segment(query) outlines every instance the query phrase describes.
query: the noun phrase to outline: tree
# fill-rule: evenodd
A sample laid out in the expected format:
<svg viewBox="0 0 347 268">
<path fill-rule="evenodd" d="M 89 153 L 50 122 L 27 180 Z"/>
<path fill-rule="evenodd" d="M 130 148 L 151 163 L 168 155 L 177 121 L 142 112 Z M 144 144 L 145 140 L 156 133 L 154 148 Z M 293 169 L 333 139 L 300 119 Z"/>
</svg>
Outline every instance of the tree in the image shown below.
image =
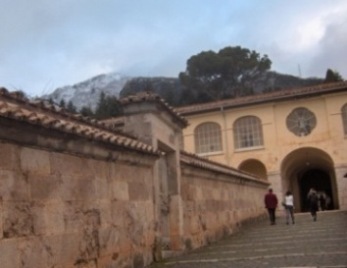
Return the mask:
<svg viewBox="0 0 347 268">
<path fill-rule="evenodd" d="M 175 106 L 179 105 L 181 89 L 181 84 L 178 78 L 160 77 L 136 77 L 138 78 L 133 78 L 126 83 L 120 93 L 121 98 L 127 97 L 131 95 L 134 95 L 140 92 L 150 92 L 159 95 L 163 99 L 170 105 Z"/>
<path fill-rule="evenodd" d="M 99 119 L 103 119 L 108 117 L 121 115 L 122 113 L 121 105 L 118 100 L 115 96 L 106 96 L 104 92 L 101 92 L 97 106 L 95 113 L 95 117 Z"/>
<path fill-rule="evenodd" d="M 218 53 L 211 51 L 202 52 L 188 59 L 187 64 L 186 71 L 179 74 L 180 81 L 185 87 L 183 95 L 184 99 L 187 91 L 195 91 L 196 102 L 202 102 L 246 95 L 253 94 L 253 89 L 255 81 L 263 74 L 271 68 L 271 61 L 267 55 L 261 56 L 258 52 L 237 46 L 235 47 L 226 47 L 220 50 Z M 192 103 L 194 100 L 185 100 Z"/>
<path fill-rule="evenodd" d="M 59 104 L 60 107 L 65 108 L 66 104 L 65 105 L 65 100 L 63 99 L 62 98 Z"/>
<path fill-rule="evenodd" d="M 343 79 L 341 75 L 336 71 L 330 70 L 332 69 L 327 69 L 326 76 L 324 82 L 327 83 L 343 81 Z"/>
<path fill-rule="evenodd" d="M 71 99 L 68 103 L 67 107 L 66 108 L 69 112 L 74 113 L 76 113 L 77 109 L 76 108 L 72 102 Z"/>
<path fill-rule="evenodd" d="M 80 114 L 84 115 L 82 116 L 93 117 L 94 115 L 94 114 L 91 108 L 89 107 L 83 106 L 80 110 Z"/>
</svg>

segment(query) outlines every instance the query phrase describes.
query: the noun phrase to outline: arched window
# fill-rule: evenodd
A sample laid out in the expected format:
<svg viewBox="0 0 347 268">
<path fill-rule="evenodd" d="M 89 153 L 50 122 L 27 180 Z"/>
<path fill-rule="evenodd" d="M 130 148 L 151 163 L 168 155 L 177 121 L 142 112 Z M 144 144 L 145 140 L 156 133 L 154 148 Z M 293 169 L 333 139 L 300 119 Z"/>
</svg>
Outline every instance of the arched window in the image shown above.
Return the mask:
<svg viewBox="0 0 347 268">
<path fill-rule="evenodd" d="M 220 126 L 216 123 L 208 122 L 209 123 L 204 123 L 197 126 L 194 132 L 195 142 L 195 147 L 196 153 L 206 153 L 213 152 L 222 151 L 221 130 Z"/>
<path fill-rule="evenodd" d="M 346 104 L 342 107 L 341 111 L 342 115 L 343 126 L 344 130 L 344 134 L 347 135 L 347 104 Z"/>
<path fill-rule="evenodd" d="M 260 119 L 254 116 L 246 116 L 236 120 L 234 123 L 233 129 L 234 133 L 234 141 L 235 147 L 236 149 L 261 146 L 263 145 L 263 138 L 262 127 Z"/>
<path fill-rule="evenodd" d="M 247 172 L 253 174 L 261 179 L 266 180 L 267 180 L 267 172 L 266 168 L 264 164 L 258 160 L 254 159 L 248 159 L 240 164 L 239 169 Z"/>
</svg>

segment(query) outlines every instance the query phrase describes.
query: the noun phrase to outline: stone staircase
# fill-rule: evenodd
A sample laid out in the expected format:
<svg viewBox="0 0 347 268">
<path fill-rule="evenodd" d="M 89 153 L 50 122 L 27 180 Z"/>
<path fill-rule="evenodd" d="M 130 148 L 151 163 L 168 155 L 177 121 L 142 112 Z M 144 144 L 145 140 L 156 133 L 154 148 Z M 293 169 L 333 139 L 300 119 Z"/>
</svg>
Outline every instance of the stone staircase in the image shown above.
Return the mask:
<svg viewBox="0 0 347 268">
<path fill-rule="evenodd" d="M 278 216 L 276 225 L 271 225 L 266 221 L 244 227 L 238 233 L 209 246 L 191 252 L 182 256 L 167 260 L 161 263 L 156 263 L 151 266 L 153 268 L 165 267 L 180 268 L 233 268 L 304 268 L 340 268 L 347 267 L 347 211 L 326 211 L 318 213 L 318 219 L 315 223 L 309 213 L 299 213 L 295 215 L 296 221 L 295 225 L 286 225 L 284 214 Z"/>
</svg>

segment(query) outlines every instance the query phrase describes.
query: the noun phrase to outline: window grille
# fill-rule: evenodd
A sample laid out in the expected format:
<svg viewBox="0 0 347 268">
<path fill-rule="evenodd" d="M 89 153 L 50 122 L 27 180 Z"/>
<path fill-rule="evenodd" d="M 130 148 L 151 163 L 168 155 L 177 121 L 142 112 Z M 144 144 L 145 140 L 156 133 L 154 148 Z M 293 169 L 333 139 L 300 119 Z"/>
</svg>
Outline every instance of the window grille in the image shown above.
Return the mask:
<svg viewBox="0 0 347 268">
<path fill-rule="evenodd" d="M 263 138 L 262 127 L 260 119 L 254 116 L 247 116 L 238 119 L 235 121 L 233 129 L 234 129 L 234 139 L 235 147 L 236 149 L 261 146 L 263 145 Z"/>
<path fill-rule="evenodd" d="M 287 116 L 286 121 L 287 128 L 293 133 L 298 136 L 301 137 L 309 135 L 313 130 L 316 127 L 317 121 L 316 117 L 313 112 L 312 112 L 306 108 L 302 107 L 300 107 L 295 109 Z"/>
<path fill-rule="evenodd" d="M 196 153 L 208 153 L 213 152 L 222 151 L 221 130 L 220 126 L 216 123 L 208 122 L 210 123 L 204 123 L 196 127 L 195 132 L 194 130 L 195 142 L 195 147 Z"/>
</svg>

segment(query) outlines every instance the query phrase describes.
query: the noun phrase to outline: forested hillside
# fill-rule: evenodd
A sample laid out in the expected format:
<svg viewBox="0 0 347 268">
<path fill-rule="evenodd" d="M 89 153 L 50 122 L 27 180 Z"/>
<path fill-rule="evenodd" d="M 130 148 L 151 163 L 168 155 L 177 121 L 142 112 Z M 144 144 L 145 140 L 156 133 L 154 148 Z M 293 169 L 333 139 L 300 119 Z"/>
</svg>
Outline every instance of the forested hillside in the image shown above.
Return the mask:
<svg viewBox="0 0 347 268">
<path fill-rule="evenodd" d="M 190 57 L 187 61 L 186 69 L 176 77 L 123 77 L 117 74 L 101 75 L 78 84 L 58 89 L 51 94 L 44 97 L 74 112 L 79 112 L 85 115 L 101 118 L 118 115 L 123 112 L 117 98 L 129 96 L 141 91 L 148 91 L 156 93 L 172 106 L 176 107 L 219 100 L 229 98 L 236 98 L 249 95 L 319 84 L 325 82 L 330 82 L 344 80 L 338 72 L 328 68 L 324 78 L 303 78 L 276 72 L 270 69 L 272 62 L 267 55 L 261 55 L 255 51 L 237 46 L 235 47 L 225 47 L 217 52 L 211 51 L 204 51 Z"/>
<path fill-rule="evenodd" d="M 182 106 L 197 103 L 201 103 L 230 98 L 234 98 L 266 92 L 291 88 L 314 85 L 327 81 L 337 81 L 343 78 L 336 72 L 328 69 L 325 79 L 321 78 L 302 78 L 290 75 L 281 74 L 271 70 L 271 61 L 267 55 L 261 55 L 257 52 L 238 46 L 234 47 L 225 47 L 217 52 L 211 51 L 204 51 L 191 57 L 187 61 L 186 70 L 180 73 L 177 79 L 171 78 L 134 78 L 128 81 L 120 93 L 121 98 L 143 90 L 155 92 L 173 106 Z"/>
<path fill-rule="evenodd" d="M 150 91 L 156 93 L 173 106 L 180 106 L 202 102 L 198 97 L 205 93 L 206 97 L 206 101 L 210 101 L 219 100 L 218 96 L 215 96 L 210 92 L 205 89 L 190 88 L 186 89 L 179 78 L 151 77 L 137 77 L 129 80 L 125 85 L 120 93 L 120 98 L 135 94 L 135 93 L 143 91 Z M 260 93 L 306 86 L 315 85 L 323 82 L 325 80 L 321 78 L 302 78 L 269 71 L 255 81 L 253 90 L 248 94 L 260 94 Z M 208 92 L 199 92 L 204 90 Z"/>
</svg>

